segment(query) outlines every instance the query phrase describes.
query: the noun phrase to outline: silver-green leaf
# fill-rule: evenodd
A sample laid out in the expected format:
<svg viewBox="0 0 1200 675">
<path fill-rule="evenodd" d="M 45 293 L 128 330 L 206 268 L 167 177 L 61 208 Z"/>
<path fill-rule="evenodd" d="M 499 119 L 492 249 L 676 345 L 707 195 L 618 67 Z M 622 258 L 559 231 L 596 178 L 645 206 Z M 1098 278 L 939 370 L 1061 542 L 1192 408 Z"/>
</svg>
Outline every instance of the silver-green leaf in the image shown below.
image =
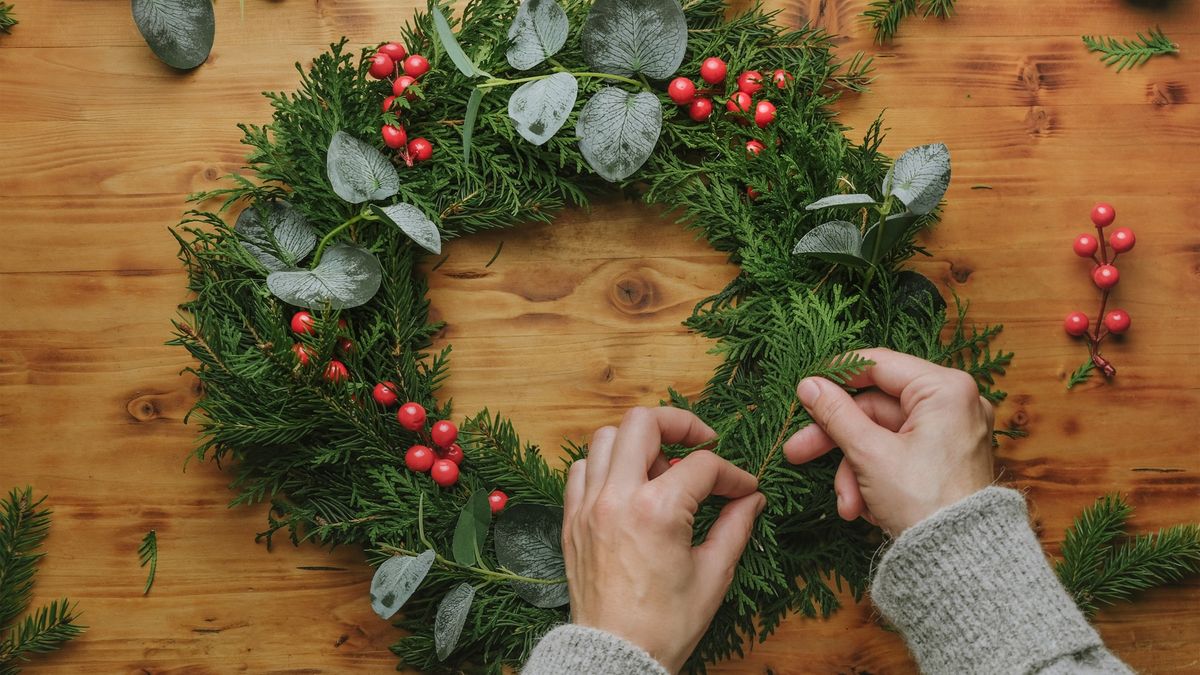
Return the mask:
<svg viewBox="0 0 1200 675">
<path fill-rule="evenodd" d="M 909 211 L 917 215 L 925 215 L 934 210 L 947 190 L 951 175 L 950 155 L 947 147 L 941 143 L 915 147 L 904 152 L 896 161 L 890 173 L 890 193 L 898 198 L 907 206 Z"/>
<path fill-rule="evenodd" d="M 632 94 L 622 89 L 610 86 L 601 89 L 589 100 L 580 113 L 576 129 L 581 152 L 591 168 L 607 180 L 614 182 L 627 178 L 639 169 L 650 156 L 658 140 L 662 122 L 662 110 L 658 98 L 653 94 L 643 91 Z"/>
<path fill-rule="evenodd" d="M 473 136 L 473 132 L 482 98 L 486 90 L 476 87 L 472 91 L 468 101 L 464 117 L 463 132 L 463 142 L 464 162 L 469 162 Z"/>
<path fill-rule="evenodd" d="M 867 205 L 876 203 L 874 199 L 868 195 L 864 194 L 840 194 L 825 197 L 807 205 L 805 208 L 810 211 L 839 206 L 856 205 Z"/>
<path fill-rule="evenodd" d="M 863 257 L 872 262 L 878 262 L 901 241 L 917 218 L 915 214 L 906 212 L 889 216 L 885 219 L 882 231 L 879 224 L 872 225 L 863 236 L 862 251 Z"/>
<path fill-rule="evenodd" d="M 828 262 L 856 266 L 863 266 L 868 262 L 862 258 L 862 238 L 857 227 L 852 223 L 845 221 L 832 221 L 817 226 L 803 236 L 794 247 L 793 254 L 812 255 Z"/>
<path fill-rule="evenodd" d="M 544 144 L 557 133 L 569 116 L 574 106 L 578 91 L 577 79 L 571 73 L 559 72 L 546 78 L 525 83 L 510 96 L 507 111 L 518 133 L 525 139 L 535 145 Z"/>
<path fill-rule="evenodd" d="M 431 10 L 436 32 L 446 54 L 461 72 L 468 77 L 491 77 L 488 73 L 480 69 L 466 54 L 457 40 L 446 18 L 439 8 L 435 5 Z"/>
<path fill-rule="evenodd" d="M 382 280 L 382 268 L 375 256 L 364 249 L 347 244 L 336 244 L 325 250 L 319 264 L 312 270 L 296 269 L 274 272 L 267 276 L 267 286 L 272 293 L 289 304 L 300 307 L 322 309 L 345 309 L 359 306 L 369 301 L 377 292 Z"/>
<path fill-rule="evenodd" d="M 504 568 L 518 575 L 533 579 L 555 580 L 562 579 L 562 583 L 536 583 L 511 581 L 510 585 L 526 601 L 538 607 L 551 608 L 569 603 L 568 589 L 565 579 L 565 565 L 561 546 L 562 510 L 542 505 L 520 504 L 509 507 L 503 511 L 494 528 L 494 547 L 498 563 Z"/>
<path fill-rule="evenodd" d="M 393 205 L 381 207 L 376 205 L 370 205 L 370 210 L 377 216 L 397 226 L 417 244 L 434 254 L 441 254 L 441 236 L 436 224 L 420 209 L 412 204 L 400 203 Z"/>
<path fill-rule="evenodd" d="M 144 39 L 158 58 L 168 65 L 178 69 L 188 70 L 201 65 L 208 57 L 214 41 L 215 21 L 212 0 L 132 0 L 132 11 L 134 20 Z"/>
<path fill-rule="evenodd" d="M 252 204 L 240 213 L 235 226 L 243 247 L 270 271 L 281 271 L 294 267 L 312 251 L 317 241 L 316 233 L 308 223 L 303 213 L 286 202 L 276 201 L 264 205 Z"/>
<path fill-rule="evenodd" d="M 536 66 L 559 51 L 565 43 L 569 30 L 569 23 L 565 12 L 555 0 L 523 0 L 507 33 L 511 43 L 506 54 L 508 62 L 517 70 L 527 70 Z"/>
<path fill-rule="evenodd" d="M 475 592 L 475 588 L 468 583 L 464 582 L 449 591 L 438 606 L 434 627 L 434 638 L 436 652 L 439 660 L 445 661 L 455 649 L 469 613 Z"/>
<path fill-rule="evenodd" d="M 394 166 L 377 148 L 343 131 L 339 131 L 334 134 L 327 151 L 327 173 L 334 192 L 349 203 L 383 200 L 396 194 L 400 186 L 399 176 Z"/>
<path fill-rule="evenodd" d="M 582 37 L 582 46 L 585 58 L 591 66 L 602 72 L 626 76 L 642 74 L 652 79 L 668 79 L 679 68 L 687 48 L 687 23 L 678 0 L 596 0 L 585 22 Z"/>
<path fill-rule="evenodd" d="M 370 597 L 373 610 L 384 620 L 388 620 L 397 613 L 416 590 L 427 574 L 435 559 L 435 551 L 427 550 L 417 556 L 397 556 L 390 558 L 378 567 L 373 577 L 370 588 Z"/>
</svg>

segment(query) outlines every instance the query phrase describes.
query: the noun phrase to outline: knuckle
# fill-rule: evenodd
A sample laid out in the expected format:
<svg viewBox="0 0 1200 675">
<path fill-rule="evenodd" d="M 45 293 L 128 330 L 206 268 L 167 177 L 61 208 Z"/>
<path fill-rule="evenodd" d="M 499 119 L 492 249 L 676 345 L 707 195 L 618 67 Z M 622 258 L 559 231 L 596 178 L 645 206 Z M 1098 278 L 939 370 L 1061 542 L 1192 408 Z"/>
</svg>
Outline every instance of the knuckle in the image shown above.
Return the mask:
<svg viewBox="0 0 1200 675">
<path fill-rule="evenodd" d="M 954 392 L 963 396 L 978 396 L 978 386 L 974 378 L 969 374 L 960 370 L 952 370 L 947 378 L 948 387 Z"/>
<path fill-rule="evenodd" d="M 623 417 L 622 423 L 637 422 L 644 420 L 652 415 L 651 411 L 649 408 L 642 406 L 636 406 L 627 410 Z"/>
</svg>

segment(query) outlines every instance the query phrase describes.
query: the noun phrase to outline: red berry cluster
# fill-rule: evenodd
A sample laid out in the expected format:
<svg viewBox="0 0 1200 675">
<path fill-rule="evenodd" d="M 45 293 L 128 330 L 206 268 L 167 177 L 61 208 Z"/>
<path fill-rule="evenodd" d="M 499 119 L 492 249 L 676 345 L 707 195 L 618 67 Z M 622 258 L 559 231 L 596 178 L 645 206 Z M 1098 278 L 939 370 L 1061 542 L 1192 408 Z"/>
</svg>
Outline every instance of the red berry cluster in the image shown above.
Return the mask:
<svg viewBox="0 0 1200 675">
<path fill-rule="evenodd" d="M 408 55 L 404 46 L 396 42 L 388 42 L 381 46 L 371 60 L 368 72 L 378 80 L 392 79 L 392 94 L 384 99 L 382 105 L 383 113 L 391 112 L 399 117 L 400 109 L 394 105 L 397 98 L 402 96 L 409 101 L 416 99 L 416 93 L 411 88 L 431 67 L 425 56 L 417 54 Z M 420 137 L 409 140 L 404 125 L 386 124 L 381 127 L 382 138 L 388 147 L 399 151 L 408 166 L 431 159 L 434 147 L 427 139 Z M 404 74 L 397 76 L 399 70 Z"/>
<path fill-rule="evenodd" d="M 1085 313 L 1077 311 L 1069 313 L 1064 320 L 1064 330 L 1073 337 L 1087 337 L 1091 362 L 1108 377 L 1115 375 L 1116 370 L 1099 352 L 1100 343 L 1109 335 L 1121 335 L 1131 327 L 1131 318 L 1125 310 L 1117 309 L 1106 311 L 1111 289 L 1118 283 L 1120 276 L 1116 263 L 1118 256 L 1133 249 L 1135 242 L 1134 233 L 1128 228 L 1115 228 L 1106 238 L 1103 231 L 1115 221 L 1115 209 L 1107 203 L 1097 203 L 1091 211 L 1091 219 L 1096 229 L 1096 234 L 1084 233 L 1076 237 L 1073 245 L 1074 253 L 1083 258 L 1090 258 L 1094 264 L 1091 274 L 1092 281 L 1101 291 L 1101 300 L 1096 326 L 1089 331 L 1089 318 Z"/>
<path fill-rule="evenodd" d="M 290 322 L 291 330 L 298 335 L 314 335 L 316 331 L 316 321 L 309 311 L 300 311 L 293 315 Z M 323 374 L 325 380 L 332 383 L 343 383 L 349 378 L 349 371 L 343 362 L 337 359 L 332 359 L 326 364 Z M 301 366 L 306 366 L 318 356 L 312 348 L 301 342 L 297 342 L 292 345 L 292 350 Z M 338 352 L 343 356 L 349 354 L 354 349 L 354 343 L 350 338 L 343 335 L 337 339 Z M 345 320 L 338 320 L 338 331 L 346 331 L 348 327 Z"/>
</svg>

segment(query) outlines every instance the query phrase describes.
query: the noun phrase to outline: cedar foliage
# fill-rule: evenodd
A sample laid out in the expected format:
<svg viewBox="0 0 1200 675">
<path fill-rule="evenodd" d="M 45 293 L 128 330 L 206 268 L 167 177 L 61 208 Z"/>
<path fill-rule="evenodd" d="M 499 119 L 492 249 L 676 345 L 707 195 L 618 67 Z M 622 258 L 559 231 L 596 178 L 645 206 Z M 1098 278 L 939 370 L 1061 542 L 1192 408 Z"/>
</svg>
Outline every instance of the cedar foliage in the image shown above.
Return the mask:
<svg viewBox="0 0 1200 675">
<path fill-rule="evenodd" d="M 678 114 L 657 85 L 665 109 L 663 135 L 651 159 L 621 190 L 695 230 L 741 269 L 725 289 L 699 303 L 685 324 L 712 340 L 723 361 L 695 401 L 669 391 L 669 403 L 694 410 L 721 435 L 716 452 L 759 476 L 768 502 L 717 617 L 688 664 L 690 671 L 742 651 L 748 639 L 766 639 L 788 614 L 827 615 L 838 607 L 834 588 L 863 592 L 877 538 L 869 527 L 837 518 L 832 482 L 837 456 L 796 467 L 781 459 L 781 442 L 809 421 L 794 395 L 801 378 L 819 374 L 842 382 L 867 363 L 837 356 L 857 347 L 885 346 L 969 370 L 993 401 L 1004 396 L 991 385 L 1011 357 L 987 348 L 999 327 L 969 328 L 962 307 L 949 320 L 932 284 L 900 266 L 921 250 L 912 238 L 930 219 L 919 220 L 883 264 L 866 294 L 862 274 L 790 254 L 797 239 L 822 220 L 801 206 L 848 185 L 867 191 L 879 185 L 890 162 L 880 151 L 882 124 L 872 124 L 861 142 L 851 142 L 829 108 L 844 88 L 861 88 L 869 76 L 870 60 L 834 58 L 832 37 L 817 29 L 785 30 L 759 7 L 729 18 L 723 0 L 693 0 L 684 4 L 691 38 L 681 72 L 695 72 L 705 55 L 723 54 L 731 72 L 768 66 L 787 69 L 796 79 L 779 97 L 777 121 L 765 130 L 737 124 L 722 113 L 699 125 Z M 385 270 L 382 289 L 366 306 L 339 312 L 317 312 L 316 335 L 297 338 L 287 328 L 291 310 L 264 289 L 265 269 L 245 251 L 222 214 L 197 210 L 176 231 L 193 298 L 184 304 L 173 343 L 188 349 L 205 393 L 193 411 L 203 435 L 194 456 L 232 466 L 236 505 L 269 501 L 273 507 L 261 539 L 366 547 L 376 562 L 394 553 L 417 553 L 426 539 L 445 555 L 461 508 L 473 491 L 503 489 L 514 503 L 561 505 L 565 470 L 525 443 L 505 416 L 486 410 L 468 414 L 459 434 L 467 457 L 458 486 L 444 491 L 403 467 L 403 451 L 418 439 L 369 399 L 372 383 L 391 379 L 403 399 L 420 402 L 434 419 L 451 417 L 450 405 L 435 398 L 448 373 L 450 347 L 435 351 L 420 250 L 397 229 L 364 224 L 350 238 L 376 252 Z M 461 151 L 469 84 L 437 45 L 429 15 L 421 13 L 401 33 L 409 51 L 429 55 L 432 67 L 403 117 L 409 136 L 431 139 L 435 159 L 402 171 L 399 200 L 416 205 L 437 220 L 444 238 L 553 219 L 558 212 L 615 191 L 588 170 L 569 132 L 537 148 L 521 140 L 507 117 L 507 90 L 483 96 L 468 162 Z M 269 125 L 243 125 L 248 176 L 198 199 L 222 198 L 225 208 L 280 198 L 292 203 L 323 235 L 357 210 L 334 194 L 325 176 L 325 148 L 336 130 L 377 140 L 387 84 L 367 78 L 363 55 L 350 54 L 343 41 L 302 69 L 297 92 L 268 94 L 275 113 Z M 495 673 L 522 662 L 539 636 L 568 617 L 566 608 L 540 609 L 521 600 L 496 570 L 488 538 L 489 571 L 438 560 L 396 624 L 411 632 L 392 647 L 404 666 L 436 672 L 472 667 Z M 510 73 L 504 54 L 515 2 L 471 0 L 464 8 L 458 38 L 480 66 L 492 73 Z M 463 581 L 476 586 L 475 599 L 457 649 L 445 663 L 438 660 L 431 631 L 439 600 Z M 356 348 L 345 358 L 352 379 L 336 386 L 321 379 L 321 364 L 334 353 L 338 319 L 346 320 Z M 563 3 L 574 30 L 556 60 L 571 71 L 585 70 L 578 34 L 590 4 L 577 0 Z M 290 349 L 298 338 L 321 356 L 313 367 L 300 367 Z M 701 540 L 722 505 L 715 499 L 697 514 L 697 539 Z M 769 149 L 749 159 L 743 145 L 749 136 Z M 580 100 L 599 88 L 595 80 L 583 79 Z M 753 203 L 744 196 L 748 184 L 763 194 Z M 570 445 L 566 454 L 577 458 L 584 448 Z"/>
<path fill-rule="evenodd" d="M 1137 39 L 1082 35 L 1082 40 L 1089 52 L 1101 53 L 1100 60 L 1107 66 L 1116 66 L 1118 72 L 1141 65 L 1154 56 L 1178 53 L 1179 47 L 1168 38 L 1158 27 L 1149 31 L 1148 36 L 1138 32 Z"/>
</svg>

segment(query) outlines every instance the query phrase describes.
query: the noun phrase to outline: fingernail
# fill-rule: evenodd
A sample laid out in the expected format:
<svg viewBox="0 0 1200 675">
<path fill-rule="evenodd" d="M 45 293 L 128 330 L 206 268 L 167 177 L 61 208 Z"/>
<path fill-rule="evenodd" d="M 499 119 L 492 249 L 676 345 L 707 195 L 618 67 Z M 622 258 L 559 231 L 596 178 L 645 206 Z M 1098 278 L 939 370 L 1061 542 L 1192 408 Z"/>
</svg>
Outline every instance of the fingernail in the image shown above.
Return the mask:
<svg viewBox="0 0 1200 675">
<path fill-rule="evenodd" d="M 820 396 L 820 388 L 814 378 L 809 378 L 802 381 L 798 387 L 798 395 L 803 405 L 807 408 L 811 408 L 816 403 Z"/>
</svg>

